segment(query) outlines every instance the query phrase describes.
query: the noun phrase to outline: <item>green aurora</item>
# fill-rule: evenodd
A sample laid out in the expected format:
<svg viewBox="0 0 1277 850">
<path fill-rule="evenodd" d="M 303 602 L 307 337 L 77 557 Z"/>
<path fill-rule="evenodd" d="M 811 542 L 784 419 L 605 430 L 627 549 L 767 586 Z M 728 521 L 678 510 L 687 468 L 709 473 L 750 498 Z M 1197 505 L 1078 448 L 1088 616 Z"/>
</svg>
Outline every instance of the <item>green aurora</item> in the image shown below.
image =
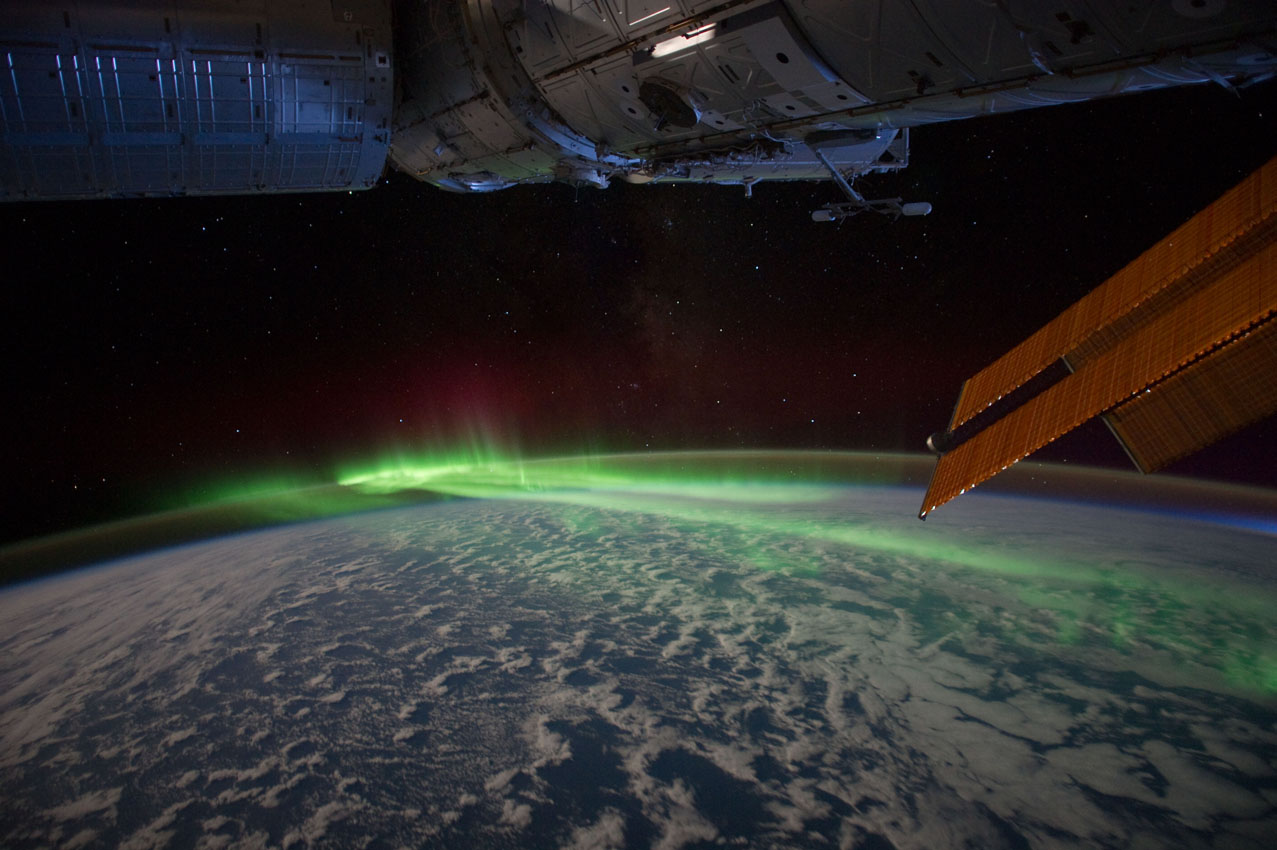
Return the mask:
<svg viewBox="0 0 1277 850">
<path fill-rule="evenodd" d="M 341 470 L 334 485 L 296 487 L 288 480 L 241 482 L 204 490 L 205 504 L 1 550 L 0 564 L 9 580 L 66 566 L 245 529 L 445 499 L 519 500 L 574 506 L 581 536 L 590 536 L 589 515 L 657 519 L 696 538 L 711 530 L 713 558 L 818 579 L 824 555 L 845 550 L 848 563 L 866 557 L 985 577 L 1002 590 L 1013 587 L 1020 615 L 1003 623 L 946 621 L 936 640 L 960 640 L 994 627 L 1018 642 L 1042 648 L 1157 655 L 1167 676 L 1188 666 L 1213 670 L 1233 689 L 1270 696 L 1277 693 L 1277 638 L 1271 613 L 1277 600 L 1269 585 L 1222 578 L 1208 586 L 1165 569 L 1092 562 L 1054 547 L 1007 543 L 962 526 L 958 511 L 949 511 L 955 522 L 919 523 L 910 515 L 894 519 L 875 514 L 830 519 L 829 512 L 803 509 L 829 502 L 848 486 L 867 488 L 922 487 L 930 470 L 930 458 L 912 455 L 806 452 L 724 452 L 583 456 L 532 461 L 474 449 L 422 458 L 401 455 Z M 1052 493 L 1082 493 L 1089 473 L 1025 465 L 1019 476 L 1007 475 L 1006 483 L 1028 490 L 1037 476 L 1054 479 Z"/>
<path fill-rule="evenodd" d="M 803 552 L 835 546 L 857 554 L 869 553 L 991 574 L 1011 583 L 1024 607 L 1051 615 L 1056 642 L 1074 646 L 1098 640 L 1121 652 L 1155 648 L 1170 657 L 1171 666 L 1191 663 L 1218 670 L 1230 684 L 1245 691 L 1277 695 L 1277 634 L 1271 624 L 1277 598 L 1268 588 L 1225 581 L 1209 586 L 1162 571 L 1096 564 L 1042 547 L 1014 550 L 954 529 L 903 521 L 894 525 L 850 515 L 836 525 L 823 518 L 793 518 L 774 506 L 825 502 L 834 496 L 831 486 L 853 482 L 862 486 L 909 483 L 917 477 L 915 457 L 748 452 L 643 456 L 626 455 L 531 462 L 495 458 L 434 463 L 388 462 L 346 474 L 339 483 L 378 496 L 417 489 L 466 498 L 541 501 L 579 506 L 616 515 L 639 514 L 657 516 L 690 534 L 712 526 L 716 557 L 760 568 L 798 574 L 818 572 Z M 759 541 L 784 541 L 786 545 L 757 545 Z"/>
</svg>

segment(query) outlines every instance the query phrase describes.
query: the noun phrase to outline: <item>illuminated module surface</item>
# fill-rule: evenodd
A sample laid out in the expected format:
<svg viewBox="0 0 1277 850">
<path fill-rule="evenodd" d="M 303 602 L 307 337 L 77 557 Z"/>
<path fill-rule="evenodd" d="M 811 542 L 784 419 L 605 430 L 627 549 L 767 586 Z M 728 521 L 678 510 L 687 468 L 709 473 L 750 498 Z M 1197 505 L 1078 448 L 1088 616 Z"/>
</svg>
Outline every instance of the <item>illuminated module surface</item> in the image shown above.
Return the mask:
<svg viewBox="0 0 1277 850">
<path fill-rule="evenodd" d="M 1248 530 L 1175 514 L 977 493 L 923 526 L 912 517 L 926 459 L 780 453 L 386 465 L 343 476 L 342 489 L 372 498 L 418 490 L 463 497 L 228 536 L 6 590 L 0 601 L 0 844 L 165 846 L 198 842 L 458 847 L 791 846 L 1214 846 L 1262 847 L 1276 824 L 1277 670 L 1271 523 Z"/>
</svg>

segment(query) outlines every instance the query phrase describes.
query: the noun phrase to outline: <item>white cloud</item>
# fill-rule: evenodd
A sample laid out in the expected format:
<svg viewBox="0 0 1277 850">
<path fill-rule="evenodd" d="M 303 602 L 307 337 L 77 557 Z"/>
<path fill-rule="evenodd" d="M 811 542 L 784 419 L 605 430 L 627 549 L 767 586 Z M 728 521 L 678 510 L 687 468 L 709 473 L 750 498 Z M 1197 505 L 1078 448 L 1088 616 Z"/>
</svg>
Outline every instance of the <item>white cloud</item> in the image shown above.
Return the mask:
<svg viewBox="0 0 1277 850">
<path fill-rule="evenodd" d="M 613 810 L 608 810 L 601 815 L 598 820 L 591 824 L 575 828 L 562 850 L 621 850 L 626 847 L 625 840 L 624 819 L 621 814 Z"/>
<path fill-rule="evenodd" d="M 524 829 L 532 823 L 531 805 L 520 803 L 510 799 L 504 799 L 500 822 L 517 829 Z"/>
</svg>

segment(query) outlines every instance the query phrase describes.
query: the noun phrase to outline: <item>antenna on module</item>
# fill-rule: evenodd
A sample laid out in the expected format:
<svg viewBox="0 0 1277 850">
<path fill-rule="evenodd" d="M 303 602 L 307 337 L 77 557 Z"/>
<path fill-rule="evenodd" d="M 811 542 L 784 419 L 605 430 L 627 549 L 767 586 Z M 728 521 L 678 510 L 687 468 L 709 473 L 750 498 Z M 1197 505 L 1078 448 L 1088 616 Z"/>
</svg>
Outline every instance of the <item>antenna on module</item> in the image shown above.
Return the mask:
<svg viewBox="0 0 1277 850">
<path fill-rule="evenodd" d="M 829 204 L 811 213 L 811 219 L 816 222 L 839 221 L 866 211 L 870 211 L 898 218 L 902 216 L 923 216 L 932 212 L 932 205 L 927 202 L 912 202 L 906 203 L 900 198 L 867 199 L 855 190 L 848 178 L 834 166 L 821 150 L 813 148 L 814 154 L 830 173 L 833 181 L 847 197 L 847 201 Z"/>
</svg>

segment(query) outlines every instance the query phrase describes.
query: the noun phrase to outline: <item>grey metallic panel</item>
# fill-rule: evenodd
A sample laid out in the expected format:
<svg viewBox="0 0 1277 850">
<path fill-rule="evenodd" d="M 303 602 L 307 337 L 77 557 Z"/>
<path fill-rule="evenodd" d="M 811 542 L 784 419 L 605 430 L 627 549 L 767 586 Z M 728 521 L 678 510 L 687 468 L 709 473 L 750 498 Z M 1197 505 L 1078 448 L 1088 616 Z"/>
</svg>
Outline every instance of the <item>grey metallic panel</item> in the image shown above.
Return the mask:
<svg viewBox="0 0 1277 850">
<path fill-rule="evenodd" d="M 384 170 L 393 100 L 389 1 L 354 3 L 351 8 L 286 0 L 235 2 L 83 4 L 51 15 L 35 0 L 0 21 L 0 195 L 6 200 L 147 195 L 213 194 L 369 188 Z"/>
<path fill-rule="evenodd" d="M 611 179 L 732 183 L 829 178 L 841 182 L 906 166 L 909 146 L 904 128 L 1169 86 L 1210 82 L 1242 86 L 1277 74 L 1277 0 L 1015 0 L 342 0 L 76 0 L 67 11 L 39 0 L 10 0 L 0 23 L 0 197 L 104 197 L 135 194 L 234 193 L 361 188 L 376 182 L 387 156 L 398 169 L 448 190 L 487 192 L 524 182 L 560 181 L 602 187 Z M 396 79 L 390 79 L 390 3 L 395 4 Z"/>
</svg>

